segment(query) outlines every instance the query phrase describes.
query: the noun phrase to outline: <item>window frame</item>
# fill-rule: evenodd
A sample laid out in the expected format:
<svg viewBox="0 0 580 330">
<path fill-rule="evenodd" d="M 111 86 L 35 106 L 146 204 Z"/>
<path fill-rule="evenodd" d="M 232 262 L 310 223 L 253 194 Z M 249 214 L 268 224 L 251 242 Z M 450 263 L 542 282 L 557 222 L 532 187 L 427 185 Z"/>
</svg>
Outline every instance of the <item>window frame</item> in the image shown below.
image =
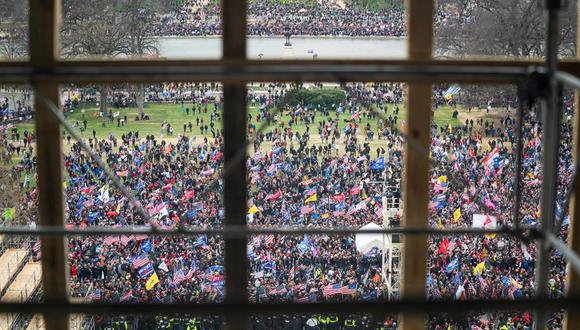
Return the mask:
<svg viewBox="0 0 580 330">
<path fill-rule="evenodd" d="M 224 178 L 225 229 L 239 230 L 245 228 L 246 196 L 246 164 L 237 158 L 237 151 L 246 144 L 246 83 L 252 81 L 396 81 L 407 82 L 406 103 L 410 136 L 426 149 L 430 147 L 430 126 L 432 83 L 443 81 L 483 83 L 509 82 L 523 84 L 530 80 L 529 68 L 545 64 L 539 61 L 483 60 L 436 60 L 432 58 L 434 0 L 406 0 L 408 41 L 407 58 L 403 60 L 327 60 L 307 61 L 249 60 L 246 56 L 247 0 L 222 0 L 223 59 L 207 61 L 199 60 L 177 61 L 150 60 L 90 61 L 64 61 L 59 58 L 59 44 L 60 0 L 30 0 L 30 59 L 23 62 L 0 62 L 0 83 L 30 83 L 35 91 L 42 94 L 55 104 L 59 103 L 58 88 L 60 83 L 101 82 L 216 81 L 223 83 L 224 101 L 225 162 L 235 169 Z M 226 300 L 223 305 L 167 306 L 109 306 L 110 311 L 152 310 L 183 311 L 206 313 L 220 312 L 225 314 L 227 328 L 249 327 L 249 315 L 253 313 L 330 311 L 343 312 L 367 311 L 375 313 L 402 311 L 402 328 L 421 329 L 425 323 L 424 312 L 477 309 L 493 305 L 497 308 L 519 307 L 532 309 L 553 306 L 553 301 L 539 299 L 534 302 L 426 302 L 425 283 L 426 277 L 427 235 L 405 235 L 402 257 L 402 302 L 299 305 L 250 305 L 247 299 L 247 268 L 246 251 L 247 237 L 225 237 Z M 46 104 L 35 99 L 38 167 L 39 217 L 41 226 L 58 230 L 64 229 L 64 208 L 62 180 L 62 142 L 61 125 L 48 111 Z M 68 328 L 68 314 L 84 309 L 69 303 L 66 246 L 63 234 L 42 234 L 42 280 L 45 303 L 41 306 L 30 305 L 31 309 L 43 312 L 47 330 Z M 406 142 L 404 192 L 404 223 L 408 227 L 428 230 L 429 162 Z M 570 242 L 573 251 L 580 252 L 580 233 L 574 225 L 580 216 L 580 199 L 572 198 Z M 580 282 L 573 271 L 569 274 L 569 298 L 562 299 L 559 306 L 571 306 L 579 300 L 569 300 L 580 294 Z M 580 60 L 559 62 L 559 69 L 580 77 Z M 567 326 L 571 329 L 580 328 L 580 313 L 570 313 Z M 580 115 L 575 118 L 575 155 L 579 152 Z M 20 311 L 28 308 L 26 304 L 0 304 L 6 310 Z M 580 184 L 575 186 L 575 192 L 580 192 Z M 86 306 L 85 312 L 90 312 L 91 306 Z"/>
</svg>

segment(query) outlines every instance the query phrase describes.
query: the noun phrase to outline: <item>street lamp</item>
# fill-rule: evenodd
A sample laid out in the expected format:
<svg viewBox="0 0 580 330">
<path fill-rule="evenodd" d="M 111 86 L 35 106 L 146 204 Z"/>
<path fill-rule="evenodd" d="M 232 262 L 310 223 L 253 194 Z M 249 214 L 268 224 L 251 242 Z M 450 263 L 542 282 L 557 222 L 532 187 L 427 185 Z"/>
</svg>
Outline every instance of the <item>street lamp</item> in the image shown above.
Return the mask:
<svg viewBox="0 0 580 330">
<path fill-rule="evenodd" d="M 284 47 L 292 47 L 292 43 L 290 41 L 291 34 L 291 30 L 289 26 L 287 24 L 284 29 L 284 34 L 285 40 Z"/>
</svg>

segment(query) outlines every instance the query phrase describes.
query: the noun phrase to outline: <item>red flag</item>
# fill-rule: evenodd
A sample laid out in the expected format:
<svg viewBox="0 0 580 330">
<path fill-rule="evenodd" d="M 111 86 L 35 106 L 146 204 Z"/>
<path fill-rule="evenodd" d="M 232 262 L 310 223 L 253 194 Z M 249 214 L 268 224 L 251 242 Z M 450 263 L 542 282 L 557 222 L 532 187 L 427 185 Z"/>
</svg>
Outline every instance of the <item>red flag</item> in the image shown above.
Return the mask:
<svg viewBox="0 0 580 330">
<path fill-rule="evenodd" d="M 345 198 L 344 194 L 340 194 L 338 195 L 334 195 L 332 198 L 338 202 L 342 202 L 346 199 Z"/>
<path fill-rule="evenodd" d="M 186 191 L 184 195 L 182 200 L 185 201 L 190 199 L 194 197 L 194 191 L 192 190 L 188 191 Z"/>
<path fill-rule="evenodd" d="M 438 248 L 437 254 L 441 253 L 442 254 L 446 255 L 449 246 L 449 242 L 447 238 L 445 238 L 441 244 L 439 250 Z"/>
<path fill-rule="evenodd" d="M 357 185 L 350 189 L 350 193 L 351 195 L 355 195 L 359 194 L 361 190 L 360 186 Z"/>
</svg>

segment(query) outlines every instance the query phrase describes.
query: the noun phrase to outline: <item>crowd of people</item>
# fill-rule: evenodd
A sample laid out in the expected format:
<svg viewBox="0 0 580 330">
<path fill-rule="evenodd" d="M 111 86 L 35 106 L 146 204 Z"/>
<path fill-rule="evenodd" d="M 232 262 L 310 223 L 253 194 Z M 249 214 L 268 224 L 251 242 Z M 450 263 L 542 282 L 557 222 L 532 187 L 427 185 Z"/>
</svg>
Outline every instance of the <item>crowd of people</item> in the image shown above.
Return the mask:
<svg viewBox="0 0 580 330">
<path fill-rule="evenodd" d="M 406 15 L 403 7 L 394 3 L 382 9 L 371 9 L 360 6 L 353 2 L 340 4 L 332 1 L 321 1 L 313 2 L 256 0 L 248 3 L 248 34 L 252 36 L 283 36 L 288 28 L 291 35 L 366 37 L 370 36 L 391 37 L 403 37 L 406 33 Z M 166 15 L 162 16 L 158 24 L 153 25 L 152 34 L 160 36 L 198 36 L 221 35 L 220 11 L 219 4 L 213 1 L 193 0 L 182 1 L 178 9 Z M 436 25 L 445 24 L 450 18 L 459 15 L 456 11 L 449 10 L 445 8 L 438 8 L 435 18 Z M 462 10 L 462 17 L 466 15 Z M 468 21 L 468 15 L 464 21 Z"/>
<path fill-rule="evenodd" d="M 347 95 L 343 102 L 332 107 L 305 105 L 279 110 L 283 95 L 291 86 L 282 84 L 260 85 L 261 91 L 248 94 L 248 103 L 260 110 L 247 118 L 253 148 L 247 157 L 248 205 L 248 226 L 272 228 L 358 228 L 371 223 L 383 225 L 383 195 L 401 199 L 405 123 L 398 107 L 404 96 L 401 84 L 352 84 L 341 86 Z M 155 223 L 148 223 L 135 212 L 135 208 L 109 181 L 100 167 L 74 143 L 65 154 L 66 223 L 71 229 L 95 226 L 127 227 L 140 226 L 219 228 L 223 223 L 223 136 L 218 124 L 220 108 L 209 86 L 184 86 L 189 90 L 200 88 L 187 99 L 174 100 L 192 109 L 192 117 L 208 111 L 213 133 L 204 133 L 203 122 L 191 120 L 195 128 L 169 140 L 131 130 L 120 137 L 98 138 L 95 132 L 86 141 L 136 195 Z M 75 237 L 69 239 L 72 294 L 100 301 L 130 302 L 222 302 L 224 295 L 223 239 L 200 234 L 196 237 L 124 235 L 103 237 Z M 507 109 L 496 109 L 496 118 L 475 118 L 454 126 L 432 123 L 430 225 L 434 227 L 478 227 L 491 228 L 513 223 L 515 162 L 513 153 L 515 114 Z M 357 248 L 355 236 L 302 235 L 298 236 L 262 235 L 249 238 L 247 254 L 249 262 L 248 293 L 251 302 L 377 301 L 397 298 L 382 274 L 383 250 L 376 248 L 362 252 Z M 428 277 L 426 291 L 430 299 L 459 300 L 532 297 L 534 290 L 535 246 L 503 235 L 456 236 L 429 238 Z M 538 223 L 541 176 L 541 125 L 533 112 L 524 117 L 523 138 L 522 202 L 518 222 L 532 226 Z M 561 236 L 567 233 L 568 217 L 562 210 L 571 171 L 571 104 L 568 100 L 562 134 L 557 217 L 562 219 Z M 474 329 L 501 328 L 526 329 L 531 326 L 530 313 L 487 313 L 466 318 L 464 326 Z M 553 254 L 549 285 L 552 297 L 564 293 L 565 263 L 560 254 Z M 16 177 L 34 176 L 35 158 L 29 149 L 15 167 Z M 3 123 L 3 145 L 18 144 L 24 137 Z M 161 90 L 177 98 L 183 86 L 167 85 L 148 89 L 153 95 Z M 445 329 L 452 323 L 439 315 L 428 320 L 431 329 Z M 322 314 L 310 322 L 320 325 L 338 322 L 336 316 Z M 396 319 L 371 320 L 384 328 L 396 329 Z M 559 314 L 550 319 L 550 328 L 558 329 L 563 318 Z M 32 186 L 24 204 L 33 207 L 36 191 Z M 401 218 L 399 212 L 388 219 L 389 226 L 398 226 Z M 311 319 L 289 318 L 300 329 Z M 257 324 L 287 321 L 258 319 Z M 258 129 L 265 120 L 271 123 L 265 131 Z M 29 148 L 34 134 L 26 132 Z M 439 97 L 434 109 L 444 101 Z M 362 323 L 362 315 L 352 320 Z M 213 107 L 202 106 L 214 101 Z"/>
</svg>

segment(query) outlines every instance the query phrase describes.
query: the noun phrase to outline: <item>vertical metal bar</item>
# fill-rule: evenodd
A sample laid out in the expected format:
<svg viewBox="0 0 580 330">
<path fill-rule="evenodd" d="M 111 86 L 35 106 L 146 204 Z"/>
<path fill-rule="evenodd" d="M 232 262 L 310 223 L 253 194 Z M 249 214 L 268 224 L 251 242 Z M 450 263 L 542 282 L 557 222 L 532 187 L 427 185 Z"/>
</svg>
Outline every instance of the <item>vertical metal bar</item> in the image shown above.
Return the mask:
<svg viewBox="0 0 580 330">
<path fill-rule="evenodd" d="M 36 141 L 37 157 L 39 221 L 41 225 L 63 227 L 64 221 L 64 212 L 61 137 L 61 130 L 59 122 L 51 114 L 45 103 L 41 102 L 36 98 L 35 103 L 36 115 L 35 126 L 37 139 Z M 33 64 L 41 68 L 50 68 L 58 57 L 59 47 L 58 39 L 59 33 L 60 0 L 30 0 L 30 59 Z M 66 246 L 64 237 L 50 237 L 46 236 L 41 238 L 42 262 L 42 280 L 44 300 L 48 303 L 59 303 L 68 302 L 69 295 L 68 291 L 69 287 L 66 257 Z M 35 81 L 32 85 L 36 93 L 44 95 L 55 104 L 59 104 L 58 85 L 54 83 Z M 65 313 L 44 314 L 46 329 L 52 330 L 69 329 L 68 317 Z"/>
<path fill-rule="evenodd" d="M 405 148 L 403 199 L 404 215 L 405 226 L 428 227 L 429 171 L 430 165 L 428 159 L 415 148 L 410 147 L 408 138 Z M 405 0 L 408 17 L 408 60 L 428 60 L 432 58 L 434 0 Z M 401 291 L 403 299 L 425 299 L 426 295 L 425 288 L 427 261 L 427 236 L 405 236 L 404 241 L 402 259 L 402 275 Z M 423 150 L 430 150 L 431 103 L 432 87 L 430 83 L 413 82 L 408 85 L 405 102 L 408 110 L 408 133 L 419 145 Z M 416 313 L 403 313 L 401 319 L 402 329 L 425 329 L 425 316 L 421 310 Z"/>
<path fill-rule="evenodd" d="M 542 147 L 543 157 L 543 176 L 541 206 L 541 220 L 540 229 L 544 232 L 553 232 L 554 228 L 556 198 L 559 148 L 560 136 L 560 123 L 559 84 L 554 77 L 554 73 L 557 68 L 559 37 L 559 0 L 545 0 L 548 11 L 546 49 L 546 71 L 550 82 L 546 99 L 542 101 L 542 121 L 543 143 Z M 549 262 L 552 249 L 544 240 L 539 240 L 536 259 L 536 295 L 539 299 L 548 297 L 548 289 L 547 285 L 550 266 Z M 544 329 L 546 320 L 546 311 L 535 311 L 534 330 Z"/>
<path fill-rule="evenodd" d="M 524 123 L 524 109 L 526 106 L 526 92 L 522 84 L 518 84 L 518 95 L 519 103 L 518 101 L 517 121 L 515 135 L 517 145 L 515 149 L 515 157 L 516 167 L 514 183 L 514 210 L 513 219 L 515 230 L 519 229 L 520 225 L 521 186 L 521 174 L 523 145 L 522 132 L 522 127 Z M 511 150 L 514 150 L 513 145 Z"/>
<path fill-rule="evenodd" d="M 577 179 L 574 184 L 569 206 L 570 212 L 570 223 L 568 233 L 568 244 L 576 253 L 580 253 L 580 230 L 578 226 L 580 223 L 580 191 L 580 180 Z M 572 148 L 574 163 L 578 165 L 578 158 L 580 155 L 580 91 L 575 91 L 575 110 L 573 123 L 574 127 L 573 147 Z M 580 296 L 580 275 L 568 269 L 567 274 L 567 295 L 570 297 L 576 297 Z M 568 310 L 566 314 L 564 325 L 564 330 L 580 329 L 580 314 L 575 310 Z M 577 58 L 580 58 L 580 26 L 580 15 L 577 18 Z M 580 13 L 580 2 L 577 2 L 576 7 L 572 9 Z M 577 171 L 577 167 L 573 170 Z"/>
<path fill-rule="evenodd" d="M 246 87 L 244 83 L 224 83 L 223 89 L 224 101 L 223 125 L 224 133 L 224 149 L 225 167 L 232 169 L 225 174 L 224 181 L 224 197 L 226 226 L 246 225 L 247 197 L 246 174 L 246 149 L 247 143 L 246 120 L 247 116 L 246 101 Z M 247 238 L 226 239 L 225 246 L 226 299 L 227 303 L 244 303 L 248 300 L 247 287 Z M 223 58 L 232 60 L 246 58 L 246 20 L 247 2 L 243 0 L 222 0 L 223 40 Z M 248 315 L 233 310 L 230 314 L 226 315 L 226 329 L 240 329 L 249 327 Z M 240 150 L 244 150 L 243 157 L 239 157 Z"/>
</svg>

